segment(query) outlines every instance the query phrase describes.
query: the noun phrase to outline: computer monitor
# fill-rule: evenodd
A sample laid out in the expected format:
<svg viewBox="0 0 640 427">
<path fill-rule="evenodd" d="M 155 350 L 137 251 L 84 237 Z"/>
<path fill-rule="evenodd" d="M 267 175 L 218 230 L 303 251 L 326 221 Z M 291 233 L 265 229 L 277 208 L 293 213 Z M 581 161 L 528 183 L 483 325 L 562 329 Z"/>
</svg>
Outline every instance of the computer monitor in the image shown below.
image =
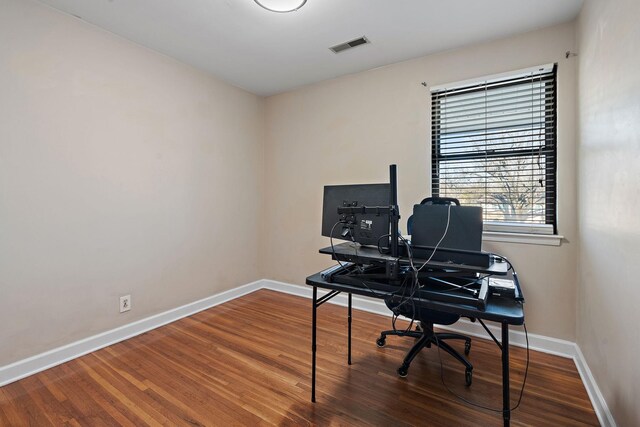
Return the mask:
<svg viewBox="0 0 640 427">
<path fill-rule="evenodd" d="M 375 245 L 388 246 L 389 239 L 384 240 L 381 236 L 390 235 L 390 218 L 388 209 L 390 204 L 391 194 L 391 187 L 389 183 L 378 184 L 330 185 L 324 187 L 322 226 L 322 235 L 336 239 L 354 241 L 364 245 Z M 387 211 L 369 213 L 370 209 L 365 213 L 339 214 L 338 207 L 351 207 L 356 208 L 365 207 L 369 208 L 376 207 L 384 207 Z M 330 234 L 333 228 L 333 235 Z"/>
</svg>

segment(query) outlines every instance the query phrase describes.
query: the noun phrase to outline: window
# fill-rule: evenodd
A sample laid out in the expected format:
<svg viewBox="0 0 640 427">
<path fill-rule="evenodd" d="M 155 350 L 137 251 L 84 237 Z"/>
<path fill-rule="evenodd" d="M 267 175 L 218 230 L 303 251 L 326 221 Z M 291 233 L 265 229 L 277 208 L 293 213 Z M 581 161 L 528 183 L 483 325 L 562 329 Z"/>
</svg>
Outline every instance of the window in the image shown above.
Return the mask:
<svg viewBox="0 0 640 427">
<path fill-rule="evenodd" d="M 465 82 L 432 88 L 432 195 L 438 197 L 456 197 L 463 204 L 483 206 L 485 231 L 542 234 L 556 234 L 556 64 L 552 64 L 472 82 Z"/>
</svg>

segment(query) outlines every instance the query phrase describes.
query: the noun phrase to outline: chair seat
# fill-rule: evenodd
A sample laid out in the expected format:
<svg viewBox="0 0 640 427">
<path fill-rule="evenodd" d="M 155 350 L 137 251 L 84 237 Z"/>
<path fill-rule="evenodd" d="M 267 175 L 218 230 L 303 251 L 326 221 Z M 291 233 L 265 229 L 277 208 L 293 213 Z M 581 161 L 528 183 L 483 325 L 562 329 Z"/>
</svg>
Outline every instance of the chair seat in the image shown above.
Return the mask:
<svg viewBox="0 0 640 427">
<path fill-rule="evenodd" d="M 394 314 L 403 316 L 420 322 L 421 329 L 415 331 L 399 330 L 382 331 L 376 343 L 380 347 L 384 347 L 388 335 L 413 337 L 418 339 L 406 355 L 402 364 L 398 369 L 398 374 L 403 377 L 407 375 L 410 364 L 416 355 L 425 347 L 431 347 L 432 344 L 437 346 L 455 358 L 465 366 L 465 382 L 467 386 L 471 385 L 473 365 L 464 357 L 469 354 L 471 343 L 470 338 L 463 335 L 452 333 L 435 333 L 433 324 L 450 325 L 459 320 L 460 315 L 421 308 L 418 309 L 414 317 L 414 307 L 408 299 L 396 295 L 385 299 L 385 304 Z M 459 353 L 444 340 L 465 340 L 465 356 Z"/>
<path fill-rule="evenodd" d="M 450 325 L 458 321 L 461 315 L 427 309 L 419 309 L 415 316 L 413 312 L 413 305 L 405 300 L 403 301 L 398 295 L 390 298 L 385 298 L 385 303 L 390 310 L 396 314 L 428 324 Z"/>
</svg>

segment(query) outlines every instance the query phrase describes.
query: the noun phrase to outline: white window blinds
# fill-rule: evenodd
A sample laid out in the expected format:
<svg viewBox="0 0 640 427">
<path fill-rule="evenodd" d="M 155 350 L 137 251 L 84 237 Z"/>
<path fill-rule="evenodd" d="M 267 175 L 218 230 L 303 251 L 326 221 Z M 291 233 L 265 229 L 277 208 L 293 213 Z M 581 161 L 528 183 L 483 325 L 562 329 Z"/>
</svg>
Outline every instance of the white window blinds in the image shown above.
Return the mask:
<svg viewBox="0 0 640 427">
<path fill-rule="evenodd" d="M 468 82 L 432 88 L 432 195 L 438 197 L 456 197 L 463 204 L 482 206 L 486 230 L 552 234 L 556 233 L 556 65 L 552 64 L 527 70 L 474 82 Z"/>
</svg>

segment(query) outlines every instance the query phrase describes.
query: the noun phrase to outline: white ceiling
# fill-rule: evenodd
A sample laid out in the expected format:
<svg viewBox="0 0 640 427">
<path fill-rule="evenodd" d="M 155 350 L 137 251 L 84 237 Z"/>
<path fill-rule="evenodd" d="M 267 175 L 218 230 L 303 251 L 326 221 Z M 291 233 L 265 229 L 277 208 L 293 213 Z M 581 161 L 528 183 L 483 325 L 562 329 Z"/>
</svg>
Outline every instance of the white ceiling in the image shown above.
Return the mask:
<svg viewBox="0 0 640 427">
<path fill-rule="evenodd" d="M 312 83 L 436 52 L 520 33 L 572 20 L 580 10 L 583 0 L 310 0 L 298 11 L 290 13 L 274 13 L 261 8 L 251 0 L 39 0 L 44 3 L 145 46 L 207 71 L 230 83 L 260 95 L 271 95 Z M 366 35 L 372 43 L 337 54 L 330 51 L 328 47 Z"/>
</svg>

